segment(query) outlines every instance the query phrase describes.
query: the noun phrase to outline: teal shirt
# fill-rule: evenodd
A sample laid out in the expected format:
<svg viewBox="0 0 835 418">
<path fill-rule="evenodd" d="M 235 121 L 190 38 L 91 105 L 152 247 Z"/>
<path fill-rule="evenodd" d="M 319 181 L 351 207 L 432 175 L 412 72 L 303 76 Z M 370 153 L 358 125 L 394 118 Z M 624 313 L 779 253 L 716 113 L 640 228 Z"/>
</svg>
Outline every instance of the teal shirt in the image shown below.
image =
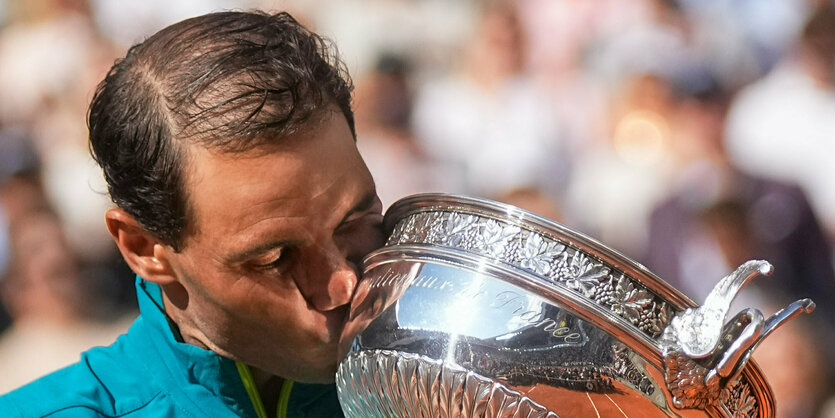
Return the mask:
<svg viewBox="0 0 835 418">
<path fill-rule="evenodd" d="M 121 336 L 111 346 L 94 348 L 82 354 L 80 361 L 0 397 L 0 417 L 258 417 L 238 371 L 235 362 L 204 349 L 178 341 L 164 312 L 160 287 L 138 278 L 136 284 L 140 314 L 127 333 Z M 293 383 L 286 416 L 318 418 L 343 417 L 336 396 L 335 386 Z"/>
</svg>

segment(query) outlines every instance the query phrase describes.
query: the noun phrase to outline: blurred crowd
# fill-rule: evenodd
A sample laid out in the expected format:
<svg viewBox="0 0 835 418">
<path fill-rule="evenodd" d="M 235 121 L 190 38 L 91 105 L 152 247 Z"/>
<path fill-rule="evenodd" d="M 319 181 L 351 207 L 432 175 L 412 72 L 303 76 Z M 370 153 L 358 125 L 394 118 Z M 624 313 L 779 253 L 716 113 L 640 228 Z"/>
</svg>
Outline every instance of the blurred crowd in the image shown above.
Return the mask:
<svg viewBox="0 0 835 418">
<path fill-rule="evenodd" d="M 754 354 L 775 389 L 780 417 L 835 416 L 835 268 L 832 245 L 835 240 L 835 14 L 835 3 L 829 0 L 345 0 L 227 1 L 211 0 L 119 2 L 103 0 L 0 0 L 0 371 L 0 393 L 71 361 L 87 346 L 106 343 L 125 330 L 135 306 L 132 275 L 121 260 L 104 227 L 102 214 L 109 204 L 102 175 L 87 153 L 85 113 L 97 83 L 126 48 L 166 25 L 196 14 L 229 8 L 287 10 L 312 29 L 333 39 L 354 79 L 358 145 L 374 175 L 385 206 L 410 193 L 439 191 L 481 196 L 518 205 L 577 229 L 640 261 L 695 300 L 702 301 L 714 283 L 747 259 L 767 259 L 775 265 L 775 274 L 743 291 L 741 305 L 759 307 L 768 315 L 796 298 L 813 297 L 818 311 L 779 330 Z"/>
</svg>

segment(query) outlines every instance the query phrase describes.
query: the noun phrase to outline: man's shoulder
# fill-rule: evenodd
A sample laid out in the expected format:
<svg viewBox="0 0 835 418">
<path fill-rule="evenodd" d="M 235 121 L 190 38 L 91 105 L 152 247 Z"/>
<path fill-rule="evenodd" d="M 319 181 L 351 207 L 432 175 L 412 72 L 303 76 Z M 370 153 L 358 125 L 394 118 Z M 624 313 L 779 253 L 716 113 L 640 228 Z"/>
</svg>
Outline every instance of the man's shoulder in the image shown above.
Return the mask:
<svg viewBox="0 0 835 418">
<path fill-rule="evenodd" d="M 36 380 L 22 387 L 0 397 L 0 411 L 12 417 L 109 416 L 122 416 L 141 411 L 166 396 L 159 385 L 155 384 L 153 375 L 136 359 L 131 358 L 124 335 L 111 346 L 94 348 L 82 354 L 80 361 Z"/>
</svg>

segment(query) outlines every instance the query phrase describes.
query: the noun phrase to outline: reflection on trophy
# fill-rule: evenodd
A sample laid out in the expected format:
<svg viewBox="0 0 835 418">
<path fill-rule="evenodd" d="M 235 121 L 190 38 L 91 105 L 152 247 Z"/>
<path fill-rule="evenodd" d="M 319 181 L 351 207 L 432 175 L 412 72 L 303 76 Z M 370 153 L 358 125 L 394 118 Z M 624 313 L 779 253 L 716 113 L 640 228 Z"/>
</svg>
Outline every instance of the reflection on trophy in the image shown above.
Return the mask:
<svg viewBox="0 0 835 418">
<path fill-rule="evenodd" d="M 772 266 L 766 261 L 749 261 L 721 280 L 700 306 L 633 261 L 591 239 L 541 217 L 501 203 L 460 196 L 431 194 L 411 196 L 392 205 L 385 217 L 388 244 L 363 260 L 363 274 L 340 345 L 344 356 L 336 378 L 340 398 L 346 417 L 773 417 L 775 400 L 766 380 L 750 356 L 760 342 L 787 320 L 815 308 L 809 299 L 800 300 L 767 318 L 755 308 L 730 313 L 731 300 L 753 277 L 770 274 Z"/>
</svg>

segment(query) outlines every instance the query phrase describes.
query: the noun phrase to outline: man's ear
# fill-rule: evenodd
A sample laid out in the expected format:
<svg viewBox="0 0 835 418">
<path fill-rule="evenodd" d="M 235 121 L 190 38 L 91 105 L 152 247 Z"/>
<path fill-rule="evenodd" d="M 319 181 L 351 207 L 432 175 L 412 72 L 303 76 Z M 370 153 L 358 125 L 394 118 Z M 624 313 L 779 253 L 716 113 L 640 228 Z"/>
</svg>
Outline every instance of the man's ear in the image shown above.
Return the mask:
<svg viewBox="0 0 835 418">
<path fill-rule="evenodd" d="M 167 253 L 171 250 L 146 230 L 130 215 L 120 208 L 114 208 L 107 211 L 105 215 L 106 225 L 125 260 L 133 271 L 145 280 L 162 285 L 173 283 L 177 281 L 173 270 L 167 258 Z"/>
</svg>

